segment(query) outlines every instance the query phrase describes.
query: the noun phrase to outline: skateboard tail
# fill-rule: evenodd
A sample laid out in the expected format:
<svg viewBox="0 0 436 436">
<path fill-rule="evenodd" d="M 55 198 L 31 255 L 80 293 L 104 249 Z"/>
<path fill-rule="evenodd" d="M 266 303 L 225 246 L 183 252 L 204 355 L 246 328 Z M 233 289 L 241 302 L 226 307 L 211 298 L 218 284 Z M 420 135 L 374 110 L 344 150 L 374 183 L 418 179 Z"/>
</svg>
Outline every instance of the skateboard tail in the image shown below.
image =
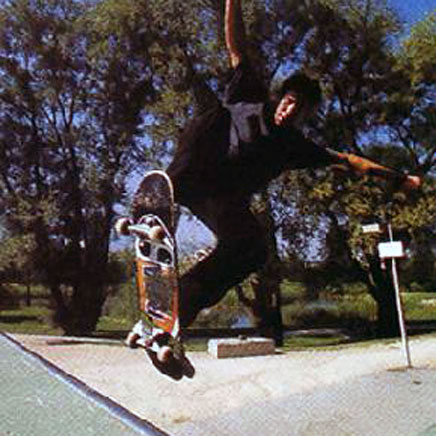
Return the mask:
<svg viewBox="0 0 436 436">
<path fill-rule="evenodd" d="M 133 200 L 132 209 L 133 220 L 136 222 L 143 216 L 147 214 L 152 214 L 161 218 L 165 223 L 170 232 L 173 234 L 175 230 L 174 195 L 172 182 L 168 175 L 163 171 L 155 170 L 147 173 L 138 188 Z"/>
</svg>

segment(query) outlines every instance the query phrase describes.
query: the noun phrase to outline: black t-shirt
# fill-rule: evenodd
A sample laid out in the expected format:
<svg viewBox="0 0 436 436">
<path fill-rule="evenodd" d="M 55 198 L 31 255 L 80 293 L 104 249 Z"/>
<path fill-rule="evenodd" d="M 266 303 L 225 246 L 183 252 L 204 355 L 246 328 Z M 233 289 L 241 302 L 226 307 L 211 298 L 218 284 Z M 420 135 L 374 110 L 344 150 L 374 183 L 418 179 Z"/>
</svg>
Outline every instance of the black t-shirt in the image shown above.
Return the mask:
<svg viewBox="0 0 436 436">
<path fill-rule="evenodd" d="M 231 79 L 226 87 L 223 105 L 230 113 L 230 135 L 228 152 L 229 156 L 236 156 L 257 142 L 260 137 L 270 135 L 270 127 L 267 121 L 269 117 L 268 92 L 263 81 L 261 81 L 247 62 L 242 62 L 234 71 Z"/>
<path fill-rule="evenodd" d="M 168 169 L 177 191 L 185 196 L 219 195 L 235 192 L 250 194 L 260 189 L 287 169 L 310 168 L 330 165 L 334 158 L 334 152 L 318 145 L 304 137 L 300 131 L 292 127 L 278 127 L 272 121 L 272 109 L 269 102 L 267 89 L 262 81 L 258 79 L 249 63 L 243 62 L 234 70 L 231 78 L 226 87 L 223 104 L 217 104 L 192 121 L 182 134 L 174 160 Z"/>
</svg>

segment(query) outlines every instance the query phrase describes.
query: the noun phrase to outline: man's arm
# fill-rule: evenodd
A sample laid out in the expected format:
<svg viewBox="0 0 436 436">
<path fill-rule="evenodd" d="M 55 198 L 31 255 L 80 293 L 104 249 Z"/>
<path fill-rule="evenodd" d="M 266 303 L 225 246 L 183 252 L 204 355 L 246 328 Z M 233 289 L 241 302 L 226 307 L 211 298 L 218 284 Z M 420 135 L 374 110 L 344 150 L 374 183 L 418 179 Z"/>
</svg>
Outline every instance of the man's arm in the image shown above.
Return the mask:
<svg viewBox="0 0 436 436">
<path fill-rule="evenodd" d="M 241 0 L 226 0 L 225 17 L 225 36 L 226 44 L 230 59 L 231 66 L 235 69 L 242 61 L 245 54 L 245 48 L 246 38 L 244 25 L 242 15 L 241 4 Z"/>
<path fill-rule="evenodd" d="M 415 189 L 419 188 L 421 184 L 421 180 L 419 176 L 408 175 L 387 167 L 381 165 L 370 160 L 353 154 L 333 152 L 337 161 L 332 166 L 340 170 L 350 171 L 358 175 L 370 175 L 388 180 L 398 180 L 404 189 Z"/>
<path fill-rule="evenodd" d="M 226 0 L 225 7 L 225 36 L 227 48 L 233 73 L 231 79 L 227 82 L 224 100 L 225 105 L 231 105 L 239 102 L 252 103 L 264 103 L 268 97 L 268 89 L 256 70 L 250 63 L 246 51 L 246 38 L 241 7 L 241 0 Z"/>
</svg>

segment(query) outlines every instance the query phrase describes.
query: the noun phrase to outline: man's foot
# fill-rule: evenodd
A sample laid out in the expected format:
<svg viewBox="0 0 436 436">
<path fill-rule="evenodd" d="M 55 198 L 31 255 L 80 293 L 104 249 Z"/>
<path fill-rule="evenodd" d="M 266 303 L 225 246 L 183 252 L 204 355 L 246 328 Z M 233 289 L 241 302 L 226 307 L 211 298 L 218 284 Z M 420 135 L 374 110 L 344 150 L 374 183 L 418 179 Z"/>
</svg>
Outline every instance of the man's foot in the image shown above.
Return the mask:
<svg viewBox="0 0 436 436">
<path fill-rule="evenodd" d="M 168 359 L 163 362 L 158 357 L 158 353 L 150 349 L 145 349 L 150 359 L 157 370 L 163 374 L 168 376 L 173 379 L 177 381 L 181 380 L 183 378 L 184 374 L 183 368 L 180 362 L 176 359 L 172 353 L 168 354 Z"/>
<path fill-rule="evenodd" d="M 134 325 L 132 330 L 128 335 L 125 342 L 129 348 L 143 348 L 146 352 L 155 367 L 162 373 L 176 380 L 180 380 L 185 376 L 189 378 L 193 377 L 195 373 L 195 369 L 185 354 L 183 345 L 179 338 L 175 339 L 167 332 L 154 330 L 154 332 L 141 320 Z"/>
<path fill-rule="evenodd" d="M 140 335 L 136 333 L 131 331 L 128 335 L 125 341 L 126 346 L 130 348 L 134 349 L 139 347 L 138 340 L 140 339 Z"/>
<path fill-rule="evenodd" d="M 129 348 L 148 347 L 153 341 L 153 334 L 152 329 L 143 322 L 143 320 L 139 320 L 128 334 L 127 339 L 126 337 L 125 343 Z"/>
<path fill-rule="evenodd" d="M 181 380 L 184 376 L 189 378 L 193 378 L 195 374 L 195 369 L 189 359 L 184 354 L 177 358 L 172 349 L 168 350 L 164 350 L 165 346 L 157 352 L 153 351 L 151 348 L 145 349 L 148 355 L 153 364 L 159 372 L 177 381 Z M 161 356 L 158 355 L 162 352 Z"/>
</svg>

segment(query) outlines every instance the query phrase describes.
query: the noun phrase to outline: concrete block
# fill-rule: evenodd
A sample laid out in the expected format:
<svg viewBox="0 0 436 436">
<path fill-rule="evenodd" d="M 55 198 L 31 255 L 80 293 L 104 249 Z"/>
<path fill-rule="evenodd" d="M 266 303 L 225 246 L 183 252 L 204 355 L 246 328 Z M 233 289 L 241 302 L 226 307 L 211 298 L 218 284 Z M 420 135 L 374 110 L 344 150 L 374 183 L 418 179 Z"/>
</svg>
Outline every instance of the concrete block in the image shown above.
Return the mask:
<svg viewBox="0 0 436 436">
<path fill-rule="evenodd" d="M 273 339 L 263 338 L 227 338 L 225 339 L 211 339 L 208 343 L 208 352 L 216 358 L 222 358 L 241 357 L 254 356 L 269 355 L 275 353 L 275 345 Z"/>
</svg>

